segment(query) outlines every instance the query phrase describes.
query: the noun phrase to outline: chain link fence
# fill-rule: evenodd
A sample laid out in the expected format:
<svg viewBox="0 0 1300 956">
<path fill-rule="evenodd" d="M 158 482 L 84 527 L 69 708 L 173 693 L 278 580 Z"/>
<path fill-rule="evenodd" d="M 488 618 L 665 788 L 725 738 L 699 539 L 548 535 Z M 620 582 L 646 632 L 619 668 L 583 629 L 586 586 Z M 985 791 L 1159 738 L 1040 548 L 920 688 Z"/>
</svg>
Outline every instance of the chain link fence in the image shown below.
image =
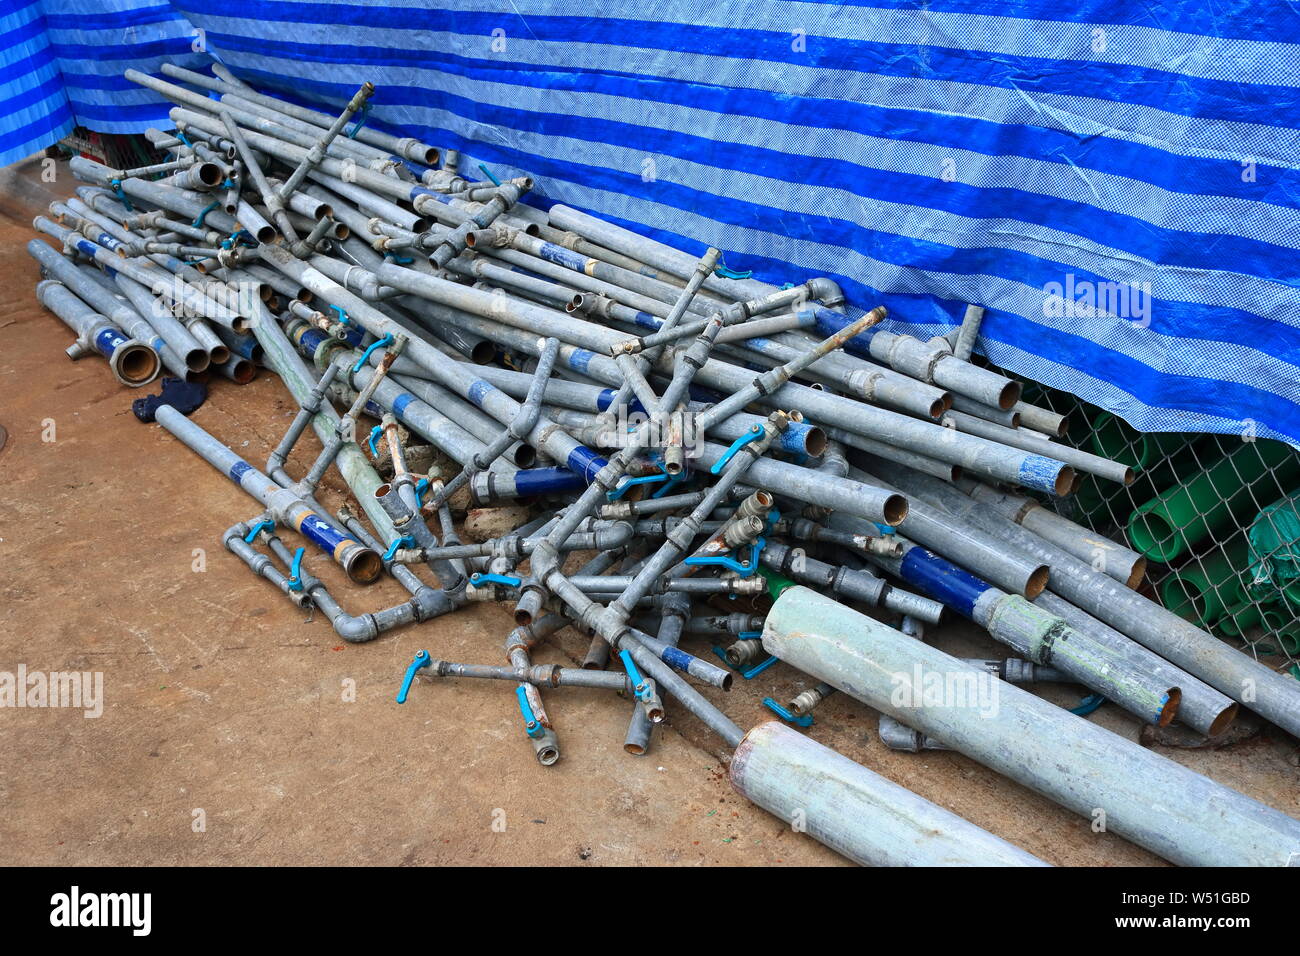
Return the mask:
<svg viewBox="0 0 1300 956">
<path fill-rule="evenodd" d="M 1287 669 L 1300 680 L 1300 452 L 1285 443 L 1254 437 L 1247 429 L 1239 436 L 1190 433 L 1140 433 L 1116 416 L 1064 392 L 1026 381 L 1024 400 L 1067 416 L 1068 431 L 1060 441 L 1133 467 L 1137 477 L 1129 487 L 1090 475 L 1079 475 L 1074 495 L 1045 501 L 1059 513 L 1146 556 L 1149 564 L 1140 592 L 1278 670 Z"/>
</svg>

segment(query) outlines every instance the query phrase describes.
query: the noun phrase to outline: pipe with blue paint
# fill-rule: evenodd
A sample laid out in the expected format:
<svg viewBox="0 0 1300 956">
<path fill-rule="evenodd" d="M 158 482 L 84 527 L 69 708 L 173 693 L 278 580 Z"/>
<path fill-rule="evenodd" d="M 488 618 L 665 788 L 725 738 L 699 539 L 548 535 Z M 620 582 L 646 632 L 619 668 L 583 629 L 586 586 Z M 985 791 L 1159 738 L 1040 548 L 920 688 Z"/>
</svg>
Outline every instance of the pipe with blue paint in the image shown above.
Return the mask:
<svg viewBox="0 0 1300 956">
<path fill-rule="evenodd" d="M 159 356 L 151 346 L 136 339 L 130 339 L 106 318 L 93 310 L 59 281 L 47 279 L 37 284 L 36 294 L 39 301 L 76 333 L 76 341 L 66 351 L 73 360 L 96 351 L 106 359 L 115 378 L 122 384 L 132 387 L 143 386 L 155 378 L 161 366 Z"/>
<path fill-rule="evenodd" d="M 319 515 L 291 490 L 283 488 L 262 472 L 250 465 L 209 433 L 170 406 L 162 405 L 155 414 L 159 424 L 266 508 L 276 521 L 299 532 L 344 569 L 352 581 L 361 584 L 372 584 L 384 570 L 380 555 L 351 536 L 342 534 L 330 522 Z"/>
</svg>

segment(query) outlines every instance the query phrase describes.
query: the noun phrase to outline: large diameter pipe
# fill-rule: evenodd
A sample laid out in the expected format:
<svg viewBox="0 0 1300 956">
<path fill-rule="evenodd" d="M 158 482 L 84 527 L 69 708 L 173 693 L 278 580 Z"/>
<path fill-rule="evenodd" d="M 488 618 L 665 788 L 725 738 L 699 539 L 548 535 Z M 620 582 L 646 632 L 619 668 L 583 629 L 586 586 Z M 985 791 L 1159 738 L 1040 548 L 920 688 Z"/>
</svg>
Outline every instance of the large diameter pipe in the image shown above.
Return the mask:
<svg viewBox="0 0 1300 956">
<path fill-rule="evenodd" d="M 1106 828 L 1177 864 L 1230 866 L 1279 865 L 1300 862 L 1300 825 L 1298 821 L 1005 682 L 994 682 L 995 697 L 964 707 L 948 699 L 935 706 L 924 691 L 930 686 L 971 687 L 991 679 L 987 673 L 803 587 L 785 589 L 766 619 L 762 641 L 770 654 L 1092 820 L 1104 819 Z"/>
<path fill-rule="evenodd" d="M 820 842 L 859 864 L 885 866 L 1046 866 L 1038 858 L 775 720 L 751 728 L 737 747 L 728 772 L 732 785 L 741 795 L 785 821 L 802 828 Z"/>
<path fill-rule="evenodd" d="M 76 342 L 68 350 L 69 356 L 75 359 L 92 352 L 98 352 L 106 359 L 115 378 L 122 384 L 132 387 L 141 387 L 154 379 L 160 367 L 160 358 L 152 347 L 135 339 L 128 339 L 122 331 L 84 303 L 61 282 L 54 280 L 44 280 L 37 285 L 37 299 L 77 334 Z"/>
</svg>

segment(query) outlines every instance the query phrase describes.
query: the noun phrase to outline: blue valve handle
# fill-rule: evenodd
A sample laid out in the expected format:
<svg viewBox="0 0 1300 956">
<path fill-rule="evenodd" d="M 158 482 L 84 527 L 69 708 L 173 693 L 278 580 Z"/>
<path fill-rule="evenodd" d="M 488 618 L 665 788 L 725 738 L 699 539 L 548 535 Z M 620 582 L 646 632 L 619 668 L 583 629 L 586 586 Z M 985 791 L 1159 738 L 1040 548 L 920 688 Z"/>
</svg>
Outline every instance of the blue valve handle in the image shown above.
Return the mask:
<svg viewBox="0 0 1300 956">
<path fill-rule="evenodd" d="M 478 167 L 493 184 L 498 187 L 501 186 L 501 182 L 488 168 L 484 163 L 479 163 Z"/>
<path fill-rule="evenodd" d="M 394 340 L 392 334 L 387 334 L 382 338 L 377 340 L 368 346 L 354 365 L 352 369 L 353 373 L 359 372 L 362 367 L 369 361 L 370 356 L 375 350 L 392 344 Z"/>
<path fill-rule="evenodd" d="M 424 502 L 424 496 L 431 484 L 427 477 L 418 480 L 414 490 L 419 505 L 423 508 Z"/>
<path fill-rule="evenodd" d="M 295 552 L 290 568 L 291 576 L 288 582 L 288 587 L 290 591 L 299 592 L 303 590 L 303 585 L 301 579 L 301 563 L 306 550 L 305 547 L 298 547 Z"/>
<path fill-rule="evenodd" d="M 762 703 L 785 721 L 793 725 L 806 728 L 814 723 L 813 715 L 809 714 L 797 716 L 770 697 L 764 697 Z"/>
<path fill-rule="evenodd" d="M 517 587 L 522 584 L 522 580 L 514 576 L 496 573 L 474 573 L 471 577 L 471 583 L 477 587 L 489 583 L 505 585 L 511 587 Z"/>
<path fill-rule="evenodd" d="M 746 670 L 737 671 L 744 679 L 748 680 L 752 679 L 777 662 L 779 660 L 774 656 L 769 656 L 767 659 Z M 716 656 L 729 668 L 734 669 L 726 657 L 725 650 L 717 645 L 712 645 L 712 649 Z"/>
<path fill-rule="evenodd" d="M 528 737 L 535 739 L 541 738 L 545 732 L 545 728 L 536 718 L 528 702 L 525 686 L 521 683 L 516 689 L 516 696 L 524 720 L 526 733 Z"/>
<path fill-rule="evenodd" d="M 1094 693 L 1084 697 L 1078 705 L 1069 709 L 1071 713 L 1080 716 L 1086 716 L 1097 710 L 1102 704 L 1106 702 L 1106 698 L 1102 695 Z"/>
<path fill-rule="evenodd" d="M 416 547 L 416 540 L 410 536 L 402 536 L 393 541 L 382 556 L 383 562 L 387 563 L 391 561 L 398 550 L 404 547 Z"/>
<path fill-rule="evenodd" d="M 372 428 L 368 438 L 367 443 L 373 457 L 378 459 L 378 452 L 375 444 L 378 438 L 382 433 L 383 429 L 383 425 L 377 425 Z"/>
<path fill-rule="evenodd" d="M 754 424 L 750 430 L 735 440 L 718 460 L 710 469 L 711 474 L 718 475 L 726 465 L 742 447 L 762 437 L 764 433 L 763 427 Z"/>
<path fill-rule="evenodd" d="M 275 521 L 267 519 L 257 523 L 244 538 L 245 542 L 251 544 L 254 542 L 260 532 L 264 530 L 269 533 L 275 529 Z"/>
<path fill-rule="evenodd" d="M 430 666 L 431 660 L 428 650 L 420 650 L 415 656 L 405 673 L 400 687 L 396 697 L 396 703 L 401 704 L 406 702 L 409 690 L 416 674 L 420 669 Z"/>
<path fill-rule="evenodd" d="M 636 698 L 643 702 L 649 702 L 652 697 L 652 689 L 642 676 L 635 664 L 628 650 L 621 650 L 620 659 L 632 685 Z"/>
<path fill-rule="evenodd" d="M 642 484 L 664 482 L 670 477 L 666 474 L 650 475 L 631 478 L 627 478 L 614 489 L 606 493 L 607 500 L 611 502 L 618 500 L 633 486 Z"/>
<path fill-rule="evenodd" d="M 747 562 L 742 561 L 731 555 L 693 556 L 686 558 L 683 563 L 694 566 L 722 566 L 735 572 L 744 579 L 751 576 L 757 571 L 759 555 L 766 543 L 764 538 L 760 537 L 751 543 L 750 554 Z"/>
<path fill-rule="evenodd" d="M 337 313 L 340 323 L 346 325 L 351 325 L 350 319 L 347 312 L 343 308 L 336 305 L 330 305 L 329 308 Z"/>
<path fill-rule="evenodd" d="M 688 469 L 683 469 L 680 473 L 668 476 L 666 481 L 657 489 L 651 495 L 652 498 L 660 498 L 664 496 L 677 485 L 689 479 L 691 474 Z"/>
</svg>

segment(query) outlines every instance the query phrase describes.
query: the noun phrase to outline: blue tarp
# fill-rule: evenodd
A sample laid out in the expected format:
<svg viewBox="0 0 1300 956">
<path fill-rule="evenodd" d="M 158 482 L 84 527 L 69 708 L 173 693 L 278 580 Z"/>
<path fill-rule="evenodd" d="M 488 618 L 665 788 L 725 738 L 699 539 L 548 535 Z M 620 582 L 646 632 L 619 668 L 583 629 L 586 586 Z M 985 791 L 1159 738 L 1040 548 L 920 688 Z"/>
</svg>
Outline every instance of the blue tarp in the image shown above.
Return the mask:
<svg viewBox="0 0 1300 956">
<path fill-rule="evenodd" d="M 725 4 L 610 0 L 598 5 L 530 0 L 396 0 L 380 4 L 270 0 L 0 0 L 0 96 L 12 102 L 0 115 L 0 163 L 11 162 L 57 138 L 71 122 L 118 133 L 166 124 L 164 102 L 120 78 L 128 66 L 155 73 L 163 59 L 198 67 L 212 54 L 255 84 L 307 101 L 341 104 L 364 78 L 379 87 L 371 122 L 467 153 L 499 175 L 534 174 L 541 205 L 557 200 L 636 227 L 695 252 L 718 244 L 729 266 L 778 284 L 824 273 L 840 281 L 854 306 L 888 305 L 896 327 L 926 337 L 953 327 L 967 301 L 988 306 L 982 349 L 999 365 L 1078 394 L 1146 430 L 1254 431 L 1300 444 L 1300 276 L 1300 6 L 1249 0 L 1204 5 L 1103 2 L 989 4 L 960 0 L 882 0 L 864 5 L 784 0 Z"/>
</svg>

